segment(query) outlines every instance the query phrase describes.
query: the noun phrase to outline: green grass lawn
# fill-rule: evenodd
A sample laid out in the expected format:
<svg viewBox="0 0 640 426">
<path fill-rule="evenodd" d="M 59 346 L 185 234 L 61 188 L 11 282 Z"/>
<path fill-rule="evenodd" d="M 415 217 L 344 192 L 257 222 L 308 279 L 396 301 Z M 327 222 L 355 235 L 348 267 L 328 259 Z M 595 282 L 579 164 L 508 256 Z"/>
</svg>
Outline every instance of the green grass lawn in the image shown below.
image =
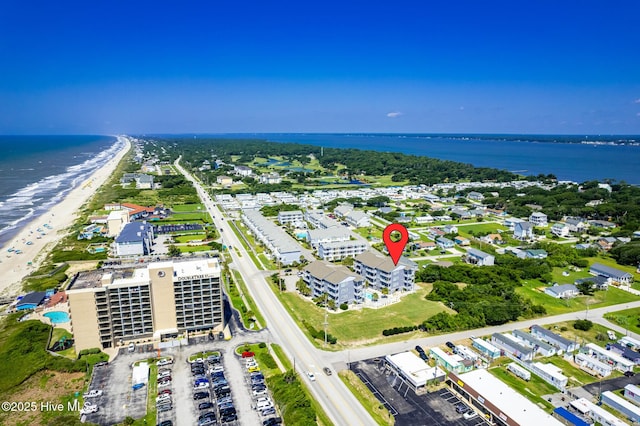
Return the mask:
<svg viewBox="0 0 640 426">
<path fill-rule="evenodd" d="M 553 282 L 556 282 L 560 284 L 573 284 L 577 279 L 586 278 L 591 276 L 589 273 L 588 268 L 582 268 L 579 272 L 573 271 L 567 268 L 554 267 L 552 271 Z M 563 276 L 563 272 L 567 272 L 569 274 L 567 276 Z"/>
<path fill-rule="evenodd" d="M 266 322 L 255 302 L 250 296 L 241 275 L 238 271 L 234 270 L 232 272 L 235 280 L 234 285 L 238 287 L 240 291 L 228 291 L 232 304 L 240 313 L 245 327 L 249 328 L 251 322 L 253 322 L 247 315 L 248 312 L 252 312 L 255 319 L 259 322 L 261 327 L 266 327 Z M 248 306 L 242 307 L 245 305 L 240 294 L 244 295 Z"/>
<path fill-rule="evenodd" d="M 57 342 L 62 338 L 64 337 L 67 339 L 72 339 L 73 335 L 65 329 L 61 328 L 54 328 L 52 332 L 52 335 L 49 344 L 49 348 L 50 348 Z"/>
<path fill-rule="evenodd" d="M 280 374 L 281 372 L 267 348 L 265 343 L 265 347 L 261 348 L 259 343 L 252 344 L 246 344 L 236 347 L 236 355 L 241 355 L 245 351 L 254 352 L 256 361 L 261 371 L 265 377 L 270 377 L 277 374 Z"/>
<path fill-rule="evenodd" d="M 171 210 L 178 213 L 183 212 L 197 212 L 204 211 L 204 205 L 202 204 L 183 204 L 179 205 L 175 205 L 171 206 Z"/>
<path fill-rule="evenodd" d="M 498 366 L 500 367 L 490 368 L 488 371 L 515 390 L 520 394 L 536 404 L 542 404 L 548 409 L 553 409 L 554 407 L 541 396 L 544 395 L 553 394 L 560 391 L 532 373 L 530 381 L 526 381 L 516 376 L 510 372 L 503 366 Z M 513 361 L 509 361 L 504 363 L 506 365 Z"/>
<path fill-rule="evenodd" d="M 470 235 L 468 231 L 472 231 L 475 233 L 485 232 L 494 233 L 498 233 L 497 230 L 505 231 L 509 228 L 497 223 L 485 223 L 482 222 L 478 223 L 461 224 L 457 226 L 460 234 L 466 234 L 466 236 Z"/>
<path fill-rule="evenodd" d="M 204 211 L 200 212 L 194 212 L 176 213 L 170 216 L 169 220 L 180 221 L 199 221 L 207 223 L 211 223 L 212 221 L 209 214 Z"/>
<path fill-rule="evenodd" d="M 179 245 L 177 246 L 183 254 L 184 253 L 203 252 L 208 251 L 212 251 L 212 247 L 209 246 L 205 244 L 206 245 L 201 245 L 189 246 Z"/>
<path fill-rule="evenodd" d="M 198 234 L 175 236 L 172 238 L 174 239 L 176 243 L 188 243 L 192 241 L 201 241 L 205 239 L 206 235 L 202 233 L 198 233 Z"/>
<path fill-rule="evenodd" d="M 531 281 L 526 283 L 521 287 L 516 288 L 516 292 L 521 295 L 530 299 L 533 303 L 543 305 L 546 309 L 548 315 L 553 315 L 576 311 L 585 310 L 588 304 L 590 309 L 625 303 L 638 300 L 638 296 L 632 295 L 631 293 L 611 287 L 605 291 L 598 291 L 592 296 L 579 296 L 569 300 L 556 299 L 546 294 L 542 291 L 538 291 L 537 288 L 543 288 L 546 286 L 538 281 Z"/>
<path fill-rule="evenodd" d="M 630 309 L 624 310 L 607 313 L 603 316 L 608 320 L 626 329 L 635 333 L 640 334 L 640 308 L 634 308 Z"/>
<path fill-rule="evenodd" d="M 425 300 L 424 297 L 432 287 L 427 284 L 421 284 L 415 293 L 403 297 L 401 302 L 379 309 L 365 309 L 342 311 L 335 313 L 330 313 L 328 317 L 328 332 L 338 339 L 337 348 L 349 347 L 355 345 L 368 345 L 383 342 L 399 341 L 409 339 L 413 334 L 409 333 L 386 337 L 382 336 L 382 330 L 398 326 L 417 325 L 437 313 L 443 311 L 449 311 L 442 304 Z M 302 298 L 296 293 L 284 292 L 278 295 L 299 324 L 303 318 L 316 328 L 321 330 L 324 320 L 325 310 Z M 415 335 L 423 333 L 417 331 Z"/>
</svg>

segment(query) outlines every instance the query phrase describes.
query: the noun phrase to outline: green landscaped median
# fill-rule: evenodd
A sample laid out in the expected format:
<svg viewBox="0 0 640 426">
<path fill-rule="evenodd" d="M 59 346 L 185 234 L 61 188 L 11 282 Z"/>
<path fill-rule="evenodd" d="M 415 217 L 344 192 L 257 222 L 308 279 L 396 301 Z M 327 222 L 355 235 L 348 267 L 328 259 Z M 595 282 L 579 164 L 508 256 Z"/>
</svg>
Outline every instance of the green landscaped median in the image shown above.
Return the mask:
<svg viewBox="0 0 640 426">
<path fill-rule="evenodd" d="M 412 333 L 383 337 L 382 331 L 392 327 L 416 325 L 421 323 L 436 313 L 449 310 L 440 303 L 428 301 L 423 298 L 432 289 L 430 284 L 419 284 L 416 292 L 404 296 L 401 301 L 383 308 L 375 309 L 366 308 L 354 310 L 331 312 L 328 316 L 328 332 L 339 340 L 334 349 L 339 349 L 356 345 L 370 345 L 378 343 L 405 340 L 412 337 Z M 283 302 L 298 324 L 304 319 L 309 323 L 318 325 L 317 329 L 324 322 L 325 310 L 319 307 L 295 293 L 289 292 L 280 293 L 276 290 L 275 292 Z M 425 334 L 416 330 L 416 334 Z M 305 326 L 301 326 L 301 330 L 305 330 Z"/>
</svg>

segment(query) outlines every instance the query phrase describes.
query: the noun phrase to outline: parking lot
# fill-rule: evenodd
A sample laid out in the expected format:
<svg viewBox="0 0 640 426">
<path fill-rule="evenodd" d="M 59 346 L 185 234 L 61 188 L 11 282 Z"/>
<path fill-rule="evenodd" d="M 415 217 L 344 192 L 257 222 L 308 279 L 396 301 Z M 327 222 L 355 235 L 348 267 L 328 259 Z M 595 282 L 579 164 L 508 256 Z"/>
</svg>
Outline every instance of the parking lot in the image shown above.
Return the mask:
<svg viewBox="0 0 640 426">
<path fill-rule="evenodd" d="M 89 390 L 102 390 L 104 394 L 90 400 L 99 407 L 97 413 L 86 414 L 86 421 L 103 425 L 110 425 L 123 422 L 126 417 L 139 418 L 146 414 L 147 391 L 146 387 L 136 391 L 133 390 L 131 381 L 132 373 L 131 367 L 134 362 L 147 357 L 138 353 L 129 353 L 123 352 L 111 362 L 103 366 L 94 366 L 92 381 Z"/>
<path fill-rule="evenodd" d="M 365 384 L 395 417 L 395 424 L 401 426 L 427 425 L 442 426 L 448 425 L 477 426 L 488 424 L 480 416 L 470 419 L 464 419 L 463 414 L 456 411 L 456 405 L 462 403 L 452 392 L 445 388 L 435 392 L 423 395 L 418 395 L 400 380 L 394 379 L 394 375 L 386 375 L 382 362 L 375 363 L 372 359 L 352 364 L 352 369 Z"/>
</svg>

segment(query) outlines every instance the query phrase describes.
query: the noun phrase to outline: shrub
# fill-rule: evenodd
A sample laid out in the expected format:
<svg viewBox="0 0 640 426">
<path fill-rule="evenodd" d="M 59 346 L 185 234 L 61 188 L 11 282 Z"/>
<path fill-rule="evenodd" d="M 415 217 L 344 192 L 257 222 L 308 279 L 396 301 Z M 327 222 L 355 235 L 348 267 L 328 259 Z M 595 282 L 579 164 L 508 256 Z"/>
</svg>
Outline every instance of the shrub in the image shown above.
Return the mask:
<svg viewBox="0 0 640 426">
<path fill-rule="evenodd" d="M 347 303 L 343 303 L 341 304 L 340 305 L 340 309 L 343 310 L 348 310 L 348 305 Z"/>
<path fill-rule="evenodd" d="M 258 345 L 258 347 L 262 349 L 266 348 L 266 343 L 264 342 L 260 342 Z"/>
<path fill-rule="evenodd" d="M 593 327 L 593 323 L 589 320 L 584 319 L 586 320 L 576 320 L 573 325 L 574 329 L 585 331 L 589 330 Z"/>
</svg>

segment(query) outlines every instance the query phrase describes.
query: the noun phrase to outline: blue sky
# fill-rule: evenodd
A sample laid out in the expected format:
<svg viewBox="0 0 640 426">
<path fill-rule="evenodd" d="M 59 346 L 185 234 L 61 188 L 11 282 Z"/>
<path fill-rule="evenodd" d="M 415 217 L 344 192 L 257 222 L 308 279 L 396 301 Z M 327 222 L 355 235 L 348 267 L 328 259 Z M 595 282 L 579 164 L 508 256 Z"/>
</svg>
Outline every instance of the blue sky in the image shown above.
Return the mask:
<svg viewBox="0 0 640 426">
<path fill-rule="evenodd" d="M 380 132 L 640 134 L 640 33 L 637 29 L 640 3 L 636 1 L 617 1 L 614 8 L 601 1 L 452 1 L 448 2 L 404 1 L 197 1 L 32 2 L 5 0 L 0 18 L 0 124 L 1 134 L 78 133 L 280 132 Z"/>
</svg>

